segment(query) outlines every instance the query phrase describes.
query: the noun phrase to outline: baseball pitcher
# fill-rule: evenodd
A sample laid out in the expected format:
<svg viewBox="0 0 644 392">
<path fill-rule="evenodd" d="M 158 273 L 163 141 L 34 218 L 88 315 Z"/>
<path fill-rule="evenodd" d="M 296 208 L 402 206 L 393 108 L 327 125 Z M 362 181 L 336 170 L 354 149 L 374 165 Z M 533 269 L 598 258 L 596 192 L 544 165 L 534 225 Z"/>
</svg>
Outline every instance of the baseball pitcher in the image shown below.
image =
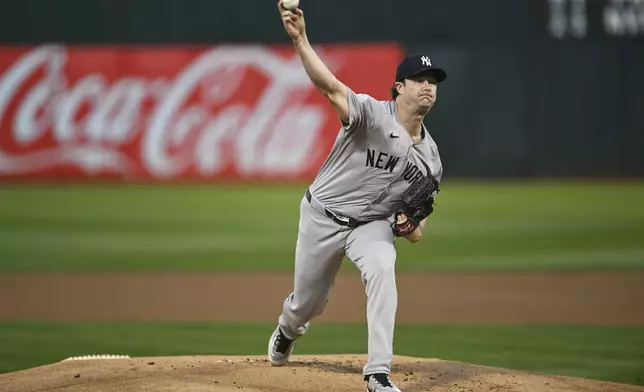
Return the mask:
<svg viewBox="0 0 644 392">
<path fill-rule="evenodd" d="M 424 118 L 436 101 L 437 84 L 446 79 L 446 72 L 435 66 L 428 55 L 409 55 L 399 64 L 392 90 L 392 100 L 380 101 L 365 94 L 356 93 L 333 75 L 313 50 L 307 38 L 303 11 L 298 8 L 293 11 L 286 10 L 280 0 L 278 7 L 284 27 L 292 42 L 312 83 L 326 98 L 337 114 L 340 124 L 336 141 L 314 180 L 301 199 L 299 227 L 295 255 L 293 291 L 285 298 L 277 326 L 268 342 L 268 358 L 276 367 L 288 362 L 296 340 L 306 333 L 312 319 L 322 313 L 327 303 L 344 255 L 360 270 L 367 297 L 368 345 L 368 360 L 362 369 L 368 392 L 400 392 L 390 379 L 397 298 L 395 275 L 396 250 L 394 244 L 395 238 L 404 238 L 412 242 L 420 241 L 426 220 L 433 210 L 443 170 L 437 147 L 423 123 Z"/>
</svg>

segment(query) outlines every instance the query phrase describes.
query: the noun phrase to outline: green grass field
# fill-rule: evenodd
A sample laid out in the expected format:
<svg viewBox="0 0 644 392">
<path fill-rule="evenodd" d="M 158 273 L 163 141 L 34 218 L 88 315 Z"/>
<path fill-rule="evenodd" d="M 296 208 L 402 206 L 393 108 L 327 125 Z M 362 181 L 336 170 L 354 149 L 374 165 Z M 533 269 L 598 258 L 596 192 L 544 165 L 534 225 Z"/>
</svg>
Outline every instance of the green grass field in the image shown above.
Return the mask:
<svg viewBox="0 0 644 392">
<path fill-rule="evenodd" d="M 77 186 L 5 186 L 0 189 L 0 273 L 50 271 L 95 270 L 99 272 L 185 270 L 256 272 L 266 271 L 289 272 L 292 267 L 299 203 L 306 186 Z M 578 271 L 594 269 L 644 269 L 644 183 L 491 183 L 445 182 L 423 239 L 418 245 L 398 241 L 398 271 L 450 270 L 482 273 L 512 270 L 533 271 Z M 397 328 L 396 354 L 457 360 L 472 363 L 644 385 L 644 327 L 532 326 L 402 326 Z M 134 356 L 206 354 L 264 354 L 266 340 L 274 325 L 218 325 L 179 323 L 156 324 L 42 324 L 0 321 L 0 373 L 58 361 L 70 356 L 98 353 L 128 354 Z M 361 325 L 320 325 L 297 346 L 300 353 L 365 353 L 365 327 Z"/>
<path fill-rule="evenodd" d="M 402 325 L 397 328 L 396 354 L 420 357 L 438 358 L 491 366 L 644 385 L 644 327 L 603 327 L 537 326 L 420 326 Z M 135 356 L 197 355 L 265 355 L 266 342 L 275 325 L 224 325 L 177 323 L 125 324 L 54 324 L 0 323 L 0 372 L 4 372 L 56 362 L 71 356 L 98 354 L 117 354 Z M 297 352 L 309 354 L 364 353 L 366 343 L 366 328 L 361 325 L 337 325 L 328 324 L 312 327 L 309 334 L 297 342 Z"/>
<path fill-rule="evenodd" d="M 0 189 L 0 270 L 68 269 L 130 270 L 134 269 L 223 270 L 283 271 L 291 269 L 298 221 L 299 205 L 305 186 L 231 186 L 170 187 L 152 186 L 110 186 L 6 187 Z M 644 268 L 644 183 L 569 184 L 511 183 L 446 183 L 438 200 L 435 214 L 431 216 L 424 240 L 416 244 L 399 241 L 399 270 L 423 269 L 486 270 L 511 269 L 617 269 Z"/>
</svg>

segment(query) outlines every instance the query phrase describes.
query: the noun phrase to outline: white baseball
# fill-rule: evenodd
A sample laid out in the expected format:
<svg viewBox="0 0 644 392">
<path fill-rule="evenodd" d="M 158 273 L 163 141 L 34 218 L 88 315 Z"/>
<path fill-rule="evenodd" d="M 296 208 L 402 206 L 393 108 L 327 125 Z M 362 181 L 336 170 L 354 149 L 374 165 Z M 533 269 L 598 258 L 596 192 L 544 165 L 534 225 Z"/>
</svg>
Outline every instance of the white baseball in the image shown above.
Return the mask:
<svg viewBox="0 0 644 392">
<path fill-rule="evenodd" d="M 299 0 L 282 0 L 283 7 L 288 10 L 294 10 L 298 7 L 299 3 Z"/>
</svg>

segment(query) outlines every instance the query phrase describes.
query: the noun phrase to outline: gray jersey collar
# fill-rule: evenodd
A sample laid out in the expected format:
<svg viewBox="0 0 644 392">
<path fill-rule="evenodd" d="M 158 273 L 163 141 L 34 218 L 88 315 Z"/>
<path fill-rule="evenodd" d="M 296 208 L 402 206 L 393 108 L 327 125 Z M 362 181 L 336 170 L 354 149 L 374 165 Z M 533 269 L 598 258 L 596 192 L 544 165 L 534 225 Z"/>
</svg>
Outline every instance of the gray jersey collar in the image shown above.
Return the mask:
<svg viewBox="0 0 644 392">
<path fill-rule="evenodd" d="M 399 124 L 404 127 L 400 121 L 399 121 L 396 104 L 394 100 L 388 100 L 387 102 L 386 100 L 386 105 L 390 113 L 396 120 Z M 428 132 L 426 126 L 424 122 L 422 122 L 421 125 L 421 139 L 416 143 L 422 143 L 426 141 L 427 140 Z"/>
</svg>

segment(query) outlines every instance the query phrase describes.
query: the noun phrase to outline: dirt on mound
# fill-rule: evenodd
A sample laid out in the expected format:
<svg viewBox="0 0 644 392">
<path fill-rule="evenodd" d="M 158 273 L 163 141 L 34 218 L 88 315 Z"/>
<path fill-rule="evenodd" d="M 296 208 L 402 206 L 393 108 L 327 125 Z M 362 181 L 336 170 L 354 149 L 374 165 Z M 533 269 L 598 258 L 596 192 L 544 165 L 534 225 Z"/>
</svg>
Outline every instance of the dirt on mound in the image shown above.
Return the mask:
<svg viewBox="0 0 644 392">
<path fill-rule="evenodd" d="M 367 358 L 363 355 L 316 356 L 294 356 L 290 364 L 282 367 L 271 367 L 264 357 L 248 356 L 195 356 L 78 360 L 67 361 L 26 370 L 0 375 L 0 388 L 3 392 L 34 391 L 78 392 L 83 391 L 100 392 L 183 391 L 198 392 L 205 391 L 240 392 L 362 391 L 366 389 L 361 377 L 362 366 Z M 456 362 L 395 356 L 392 378 L 404 392 L 424 391 L 529 392 L 570 391 L 593 392 L 603 391 L 620 392 L 644 392 L 644 387 L 604 382 L 585 379 L 521 372 L 489 367 L 477 366 Z"/>
</svg>

